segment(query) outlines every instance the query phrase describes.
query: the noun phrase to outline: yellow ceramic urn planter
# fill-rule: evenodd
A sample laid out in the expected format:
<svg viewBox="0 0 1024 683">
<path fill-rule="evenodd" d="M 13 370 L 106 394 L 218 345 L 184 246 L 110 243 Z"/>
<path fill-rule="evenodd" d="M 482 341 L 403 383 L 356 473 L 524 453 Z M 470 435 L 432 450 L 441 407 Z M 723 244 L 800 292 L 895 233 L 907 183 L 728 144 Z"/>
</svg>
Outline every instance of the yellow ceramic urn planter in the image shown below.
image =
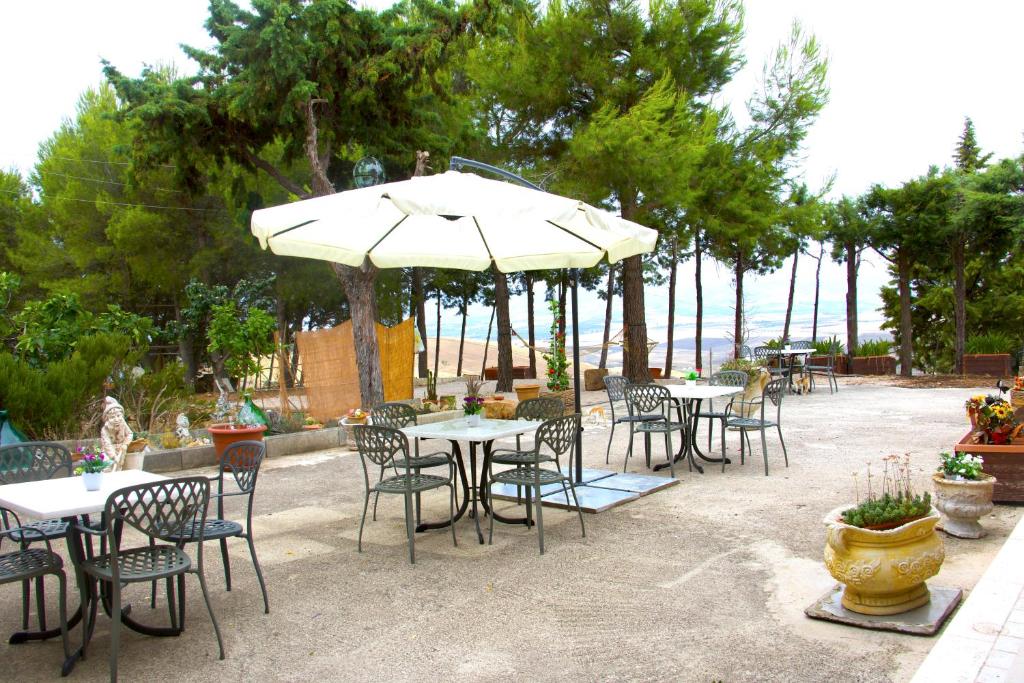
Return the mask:
<svg viewBox="0 0 1024 683">
<path fill-rule="evenodd" d="M 826 566 L 833 577 L 845 586 L 841 605 L 854 612 L 871 615 L 894 615 L 911 610 L 928 603 L 930 596 L 925 581 L 937 574 L 944 559 L 943 542 L 934 529 L 940 518 L 938 511 L 932 508 L 928 515 L 888 530 L 873 530 L 851 526 L 842 522 L 840 515 L 849 505 L 832 510 L 824 519 L 827 530 L 827 540 L 824 556 Z"/>
</svg>

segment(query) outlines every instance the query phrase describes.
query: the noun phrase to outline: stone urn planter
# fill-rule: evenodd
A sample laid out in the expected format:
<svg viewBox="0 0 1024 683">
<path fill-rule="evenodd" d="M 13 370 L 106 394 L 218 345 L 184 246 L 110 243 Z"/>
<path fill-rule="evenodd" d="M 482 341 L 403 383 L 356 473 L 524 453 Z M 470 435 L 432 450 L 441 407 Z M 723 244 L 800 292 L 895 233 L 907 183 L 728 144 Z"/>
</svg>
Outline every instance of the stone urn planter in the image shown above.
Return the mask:
<svg viewBox="0 0 1024 683">
<path fill-rule="evenodd" d="M 954 537 L 975 539 L 983 537 L 988 533 L 979 523 L 979 518 L 991 512 L 994 507 L 992 500 L 996 478 L 983 472 L 978 480 L 963 480 L 947 479 L 941 471 L 932 475 L 935 489 L 935 507 L 944 515 L 943 530 Z"/>
<path fill-rule="evenodd" d="M 825 563 L 831 575 L 845 586 L 841 601 L 845 608 L 858 613 L 872 615 L 889 615 L 902 613 L 926 604 L 930 598 L 926 580 L 937 574 L 944 559 L 944 546 L 934 528 L 941 516 L 933 507 L 928 515 L 888 530 L 874 530 L 850 526 L 841 521 L 840 514 L 851 506 L 843 506 L 830 512 L 823 520 L 828 532 L 824 554 Z"/>
</svg>

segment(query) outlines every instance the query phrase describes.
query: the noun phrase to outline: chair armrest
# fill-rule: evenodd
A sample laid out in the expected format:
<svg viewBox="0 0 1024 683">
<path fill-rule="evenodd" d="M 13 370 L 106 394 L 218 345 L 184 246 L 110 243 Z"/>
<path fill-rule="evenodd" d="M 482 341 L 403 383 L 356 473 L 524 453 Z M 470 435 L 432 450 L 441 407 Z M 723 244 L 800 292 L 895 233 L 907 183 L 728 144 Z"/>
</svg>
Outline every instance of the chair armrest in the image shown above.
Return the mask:
<svg viewBox="0 0 1024 683">
<path fill-rule="evenodd" d="M 30 543 L 42 540 L 45 544 L 48 552 L 53 553 L 49 539 L 43 533 L 36 529 L 29 527 L 23 527 L 19 526 L 10 528 L 6 530 L 0 531 L 0 537 L 9 536 L 20 533 L 22 542 L 26 542 Z M 30 534 L 38 538 L 29 538 Z"/>
<path fill-rule="evenodd" d="M 107 532 L 105 527 L 101 528 L 96 528 L 86 525 L 78 523 L 74 523 L 69 526 L 79 533 L 84 533 L 96 536 L 104 536 Z"/>
</svg>

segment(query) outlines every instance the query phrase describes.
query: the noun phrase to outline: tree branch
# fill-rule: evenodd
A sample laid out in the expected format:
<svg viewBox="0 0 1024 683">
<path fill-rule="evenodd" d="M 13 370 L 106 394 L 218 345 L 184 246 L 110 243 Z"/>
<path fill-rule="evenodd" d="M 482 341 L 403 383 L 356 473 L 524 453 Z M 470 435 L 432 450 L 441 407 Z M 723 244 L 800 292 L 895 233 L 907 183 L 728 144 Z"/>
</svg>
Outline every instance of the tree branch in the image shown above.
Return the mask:
<svg viewBox="0 0 1024 683">
<path fill-rule="evenodd" d="M 312 195 L 299 185 L 285 175 L 273 165 L 252 152 L 248 147 L 243 147 L 241 151 L 246 160 L 255 167 L 264 171 L 273 178 L 285 189 L 303 199 L 310 198 Z"/>
</svg>

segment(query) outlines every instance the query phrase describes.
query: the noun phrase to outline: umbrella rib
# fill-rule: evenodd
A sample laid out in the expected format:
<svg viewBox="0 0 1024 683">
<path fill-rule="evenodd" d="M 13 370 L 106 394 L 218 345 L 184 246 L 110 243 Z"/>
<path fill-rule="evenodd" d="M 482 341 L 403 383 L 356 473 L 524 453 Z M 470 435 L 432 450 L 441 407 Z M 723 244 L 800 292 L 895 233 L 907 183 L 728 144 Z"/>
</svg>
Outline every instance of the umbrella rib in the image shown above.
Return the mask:
<svg viewBox="0 0 1024 683">
<path fill-rule="evenodd" d="M 408 215 L 403 215 L 403 217 L 396 223 L 383 235 L 366 251 L 367 257 L 369 258 L 373 250 L 396 229 L 400 225 L 408 218 Z"/>
<path fill-rule="evenodd" d="M 547 222 L 579 240 L 602 252 L 606 252 L 607 250 L 567 229 L 548 219 Z"/>
<path fill-rule="evenodd" d="M 308 225 L 317 222 L 316 218 L 311 220 L 305 221 L 296 225 L 282 230 L 274 233 L 269 237 L 271 238 L 276 237 L 291 231 Z"/>
<path fill-rule="evenodd" d="M 486 239 L 483 234 L 482 230 L 479 225 L 476 216 L 473 216 L 473 222 L 477 229 L 481 239 L 488 253 L 488 256 L 492 264 L 495 260 L 493 254 L 490 249 Z"/>
</svg>

